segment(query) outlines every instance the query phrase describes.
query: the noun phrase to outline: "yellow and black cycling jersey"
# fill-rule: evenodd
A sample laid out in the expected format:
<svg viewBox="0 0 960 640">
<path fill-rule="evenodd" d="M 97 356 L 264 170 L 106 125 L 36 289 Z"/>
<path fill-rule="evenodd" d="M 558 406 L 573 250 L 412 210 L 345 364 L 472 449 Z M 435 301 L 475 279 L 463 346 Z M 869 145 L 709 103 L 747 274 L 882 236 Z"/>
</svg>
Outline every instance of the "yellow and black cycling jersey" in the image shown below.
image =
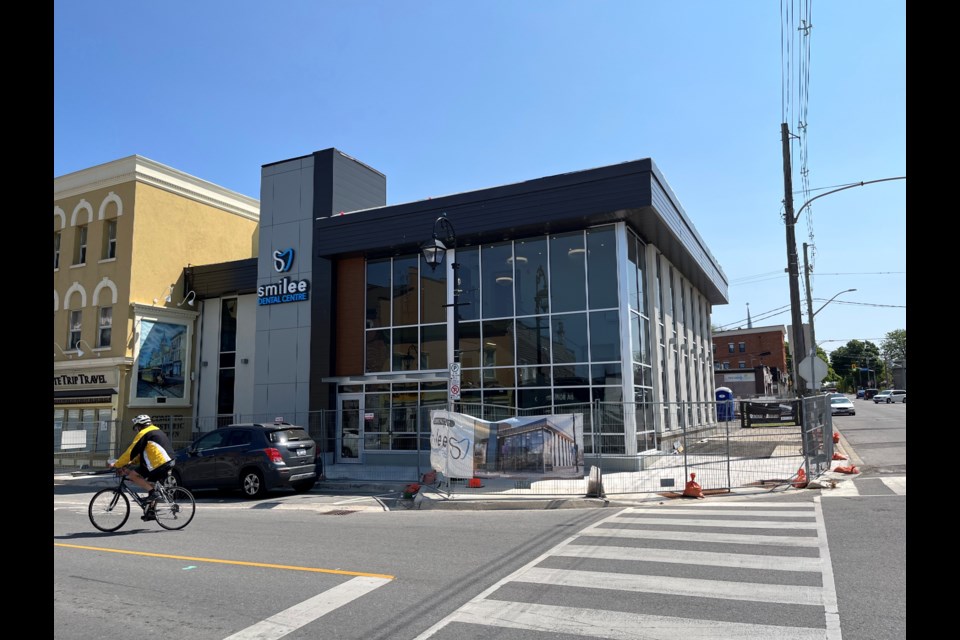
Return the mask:
<svg viewBox="0 0 960 640">
<path fill-rule="evenodd" d="M 144 465 L 148 471 L 152 471 L 171 460 L 172 446 L 168 437 L 155 424 L 140 430 L 129 447 L 117 460 L 114 466 L 118 468 L 132 463 Z"/>
</svg>

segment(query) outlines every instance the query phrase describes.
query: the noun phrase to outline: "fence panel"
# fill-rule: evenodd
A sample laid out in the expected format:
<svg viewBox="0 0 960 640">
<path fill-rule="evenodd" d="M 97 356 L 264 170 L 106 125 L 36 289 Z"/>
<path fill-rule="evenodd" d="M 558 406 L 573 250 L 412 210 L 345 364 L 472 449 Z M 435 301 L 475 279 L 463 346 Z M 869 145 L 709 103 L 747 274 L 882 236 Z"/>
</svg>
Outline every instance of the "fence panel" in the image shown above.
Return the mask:
<svg viewBox="0 0 960 640">
<path fill-rule="evenodd" d="M 281 416 L 284 421 L 304 427 L 316 442 L 326 479 L 402 482 L 417 481 L 430 469 L 430 410 L 447 408 L 488 421 L 556 413 L 582 414 L 583 477 L 551 478 L 544 474 L 517 472 L 514 477 L 484 480 L 511 494 L 585 495 L 590 471 L 596 467 L 601 473 L 606 494 L 647 493 L 674 493 L 682 491 L 692 472 L 704 490 L 780 485 L 793 479 L 802 467 L 810 478 L 829 469 L 833 453 L 833 428 L 827 395 L 800 400 L 779 402 L 775 413 L 768 404 L 742 403 L 735 410 L 729 402 L 673 403 L 586 403 L 551 409 L 544 407 L 517 409 L 500 405 L 467 404 L 404 407 L 402 416 L 387 409 L 369 410 L 361 450 L 356 457 L 343 457 L 344 439 L 338 431 L 339 417 L 336 409 Z M 110 422 L 54 424 L 55 468 L 106 467 L 106 459 L 118 456 L 123 426 Z M 205 417 L 155 417 L 155 423 L 169 436 L 176 450 L 184 447 L 201 435 L 221 425 L 242 422 L 273 422 L 278 415 L 238 415 Z M 451 491 L 460 486 L 453 481 Z"/>
</svg>

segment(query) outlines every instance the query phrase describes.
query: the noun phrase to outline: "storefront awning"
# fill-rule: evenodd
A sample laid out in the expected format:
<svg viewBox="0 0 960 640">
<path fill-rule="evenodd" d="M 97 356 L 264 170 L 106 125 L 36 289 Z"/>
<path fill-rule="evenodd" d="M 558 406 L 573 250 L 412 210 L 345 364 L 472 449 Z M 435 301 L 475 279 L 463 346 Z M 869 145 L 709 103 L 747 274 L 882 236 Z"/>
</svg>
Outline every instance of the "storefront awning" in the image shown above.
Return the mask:
<svg viewBox="0 0 960 640">
<path fill-rule="evenodd" d="M 64 404 L 93 403 L 111 403 L 114 395 L 118 395 L 118 389 L 114 388 L 101 388 L 99 389 L 65 390 L 54 391 L 54 403 Z"/>
</svg>

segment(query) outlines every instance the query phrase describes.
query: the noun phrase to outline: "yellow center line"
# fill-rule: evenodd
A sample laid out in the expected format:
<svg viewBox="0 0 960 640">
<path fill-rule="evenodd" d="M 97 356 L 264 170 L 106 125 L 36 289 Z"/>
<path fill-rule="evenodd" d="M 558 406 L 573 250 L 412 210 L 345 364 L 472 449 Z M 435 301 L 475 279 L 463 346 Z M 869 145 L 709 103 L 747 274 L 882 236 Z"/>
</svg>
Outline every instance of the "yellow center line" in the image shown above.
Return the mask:
<svg viewBox="0 0 960 640">
<path fill-rule="evenodd" d="M 59 543 L 54 543 L 54 546 L 69 548 L 154 557 L 212 563 L 291 570 L 354 576 L 378 578 L 390 580 L 394 580 L 396 576 L 381 574 L 317 568 L 252 562 L 186 556 L 114 549 Z"/>
</svg>

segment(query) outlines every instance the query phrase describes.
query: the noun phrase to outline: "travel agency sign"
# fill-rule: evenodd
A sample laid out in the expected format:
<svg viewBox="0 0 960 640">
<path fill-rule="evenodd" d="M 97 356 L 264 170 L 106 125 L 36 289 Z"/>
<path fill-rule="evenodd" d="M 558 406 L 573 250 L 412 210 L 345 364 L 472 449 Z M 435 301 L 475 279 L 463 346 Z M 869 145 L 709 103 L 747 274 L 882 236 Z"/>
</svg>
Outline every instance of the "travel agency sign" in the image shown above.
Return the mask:
<svg viewBox="0 0 960 640">
<path fill-rule="evenodd" d="M 298 280 L 285 276 L 278 282 L 258 286 L 257 292 L 258 300 L 258 305 L 268 305 L 309 300 L 309 279 Z M 277 250 L 273 251 L 274 268 L 277 273 L 286 273 L 290 271 L 294 258 L 294 251 L 291 247 L 283 251 Z"/>
</svg>

